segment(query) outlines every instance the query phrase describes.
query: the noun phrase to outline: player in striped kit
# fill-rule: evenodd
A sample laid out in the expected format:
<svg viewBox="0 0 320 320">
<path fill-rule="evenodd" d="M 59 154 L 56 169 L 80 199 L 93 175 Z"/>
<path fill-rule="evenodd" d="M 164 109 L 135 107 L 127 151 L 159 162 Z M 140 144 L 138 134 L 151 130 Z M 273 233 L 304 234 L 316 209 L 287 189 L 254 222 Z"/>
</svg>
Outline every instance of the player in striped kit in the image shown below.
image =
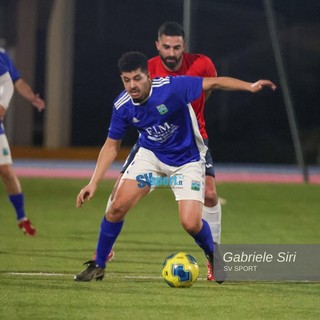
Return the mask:
<svg viewBox="0 0 320 320">
<path fill-rule="evenodd" d="M 106 211 L 101 223 L 95 259 L 87 262 L 88 267 L 73 278 L 77 281 L 101 280 L 104 276 L 107 258 L 122 228 L 126 214 L 139 200 L 150 192 L 151 186 L 147 179 L 142 187 L 137 181 L 137 177 L 146 174 L 171 177 L 175 175 L 183 177 L 182 184 L 177 188 L 171 187 L 179 206 L 179 215 L 182 226 L 188 232 L 203 251 L 215 273 L 215 281 L 221 284 L 224 280 L 223 264 L 215 249 L 214 242 L 209 225 L 202 217 L 202 208 L 204 201 L 205 167 L 205 156 L 207 149 L 200 132 L 196 116 L 190 102 L 198 98 L 203 91 L 216 89 L 227 90 L 242 90 L 256 93 L 266 87 L 275 89 L 275 85 L 269 80 L 260 80 L 255 83 L 251 83 L 228 77 L 210 77 L 206 78 L 183 76 L 151 79 L 148 70 L 147 58 L 139 52 L 129 52 L 121 57 L 118 64 L 123 84 L 125 89 L 115 100 L 107 139 L 99 154 L 94 172 L 88 185 L 81 189 L 76 200 L 76 206 L 81 207 L 85 200 L 90 200 L 94 195 L 100 181 L 116 157 L 121 145 L 121 139 L 125 136 L 128 126 L 134 126 L 139 132 L 139 150 L 122 177 L 113 199 Z"/>
<path fill-rule="evenodd" d="M 148 60 L 148 67 L 151 78 L 170 76 L 179 76 L 184 75 L 206 77 L 217 77 L 217 72 L 215 66 L 209 57 L 201 54 L 186 53 L 185 33 L 181 25 L 175 22 L 166 22 L 158 28 L 158 37 L 156 44 L 159 55 Z M 205 180 L 205 197 L 202 216 L 209 224 L 212 235 L 215 243 L 220 243 L 221 235 L 221 205 L 218 198 L 215 180 L 215 174 L 211 149 L 208 149 L 205 157 L 206 161 Z M 211 90 L 207 91 L 202 91 L 201 96 L 191 103 L 197 118 L 200 129 L 200 133 L 207 147 L 209 146 L 209 141 L 205 126 L 204 111 L 205 102 L 211 94 Z M 121 177 L 133 159 L 139 148 L 138 141 L 133 147 L 121 171 L 121 173 L 116 183 L 112 194 L 114 194 Z M 210 265 L 207 264 L 208 271 L 207 274 L 207 279 L 211 281 L 215 279 Z M 107 260 L 112 260 L 114 256 L 114 251 L 112 250 Z"/>
</svg>

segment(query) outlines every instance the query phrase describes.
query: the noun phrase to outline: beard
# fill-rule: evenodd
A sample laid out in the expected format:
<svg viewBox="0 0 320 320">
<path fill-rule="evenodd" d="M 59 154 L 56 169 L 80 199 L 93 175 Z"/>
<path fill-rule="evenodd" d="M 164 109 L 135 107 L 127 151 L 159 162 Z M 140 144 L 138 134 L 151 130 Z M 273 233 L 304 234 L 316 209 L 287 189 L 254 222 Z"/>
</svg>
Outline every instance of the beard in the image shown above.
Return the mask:
<svg viewBox="0 0 320 320">
<path fill-rule="evenodd" d="M 176 57 L 164 57 L 160 55 L 160 57 L 166 67 L 172 70 L 176 69 L 175 68 L 180 62 L 182 58 L 182 56 L 178 58 Z"/>
</svg>

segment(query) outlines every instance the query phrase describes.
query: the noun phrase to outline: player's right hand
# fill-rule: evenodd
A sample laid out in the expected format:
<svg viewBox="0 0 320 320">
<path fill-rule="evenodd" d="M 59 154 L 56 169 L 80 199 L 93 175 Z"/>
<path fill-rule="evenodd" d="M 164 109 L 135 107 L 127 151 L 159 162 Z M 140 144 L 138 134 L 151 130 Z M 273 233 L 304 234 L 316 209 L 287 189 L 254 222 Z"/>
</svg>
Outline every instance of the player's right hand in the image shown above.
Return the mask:
<svg viewBox="0 0 320 320">
<path fill-rule="evenodd" d="M 45 108 L 45 104 L 44 100 L 41 99 L 39 94 L 35 94 L 35 98 L 31 102 L 36 109 L 40 112 Z"/>
<path fill-rule="evenodd" d="M 83 188 L 79 193 L 76 199 L 76 206 L 77 208 L 81 207 L 84 202 L 84 201 L 88 201 L 92 198 L 94 194 L 96 189 L 96 185 L 92 184 L 89 184 Z"/>
</svg>

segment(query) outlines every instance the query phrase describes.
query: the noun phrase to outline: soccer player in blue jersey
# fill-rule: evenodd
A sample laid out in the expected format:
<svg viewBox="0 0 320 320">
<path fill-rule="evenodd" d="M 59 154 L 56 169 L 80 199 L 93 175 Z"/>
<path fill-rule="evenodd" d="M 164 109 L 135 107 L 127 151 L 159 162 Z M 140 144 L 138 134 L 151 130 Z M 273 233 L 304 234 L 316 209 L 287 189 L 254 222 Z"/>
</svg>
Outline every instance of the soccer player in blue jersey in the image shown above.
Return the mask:
<svg viewBox="0 0 320 320">
<path fill-rule="evenodd" d="M 122 177 L 115 195 L 102 220 L 96 251 L 96 259 L 85 263 L 87 268 L 75 276 L 73 280 L 80 281 L 102 280 L 104 276 L 107 257 L 122 228 L 126 214 L 141 198 L 148 194 L 153 187 L 150 182 L 150 178 L 182 176 L 182 184 L 177 188 L 171 186 L 178 204 L 180 221 L 184 229 L 188 232 L 203 251 L 210 264 L 214 266 L 215 280 L 221 284 L 224 280 L 223 263 L 215 251 L 212 235 L 208 223 L 202 219 L 202 208 L 204 200 L 205 156 L 207 150 L 200 133 L 196 117 L 190 103 L 200 96 L 203 90 L 242 90 L 256 93 L 265 87 L 276 88 L 270 80 L 260 80 L 255 83 L 251 83 L 228 77 L 213 77 L 207 78 L 186 76 L 158 78 L 151 80 L 148 70 L 147 57 L 138 52 L 128 52 L 121 57 L 118 64 L 122 81 L 125 89 L 115 100 L 108 136 L 99 154 L 95 169 L 89 183 L 79 193 L 76 200 L 76 206 L 81 207 L 85 200 L 91 200 L 102 178 L 116 157 L 121 145 L 121 140 L 126 133 L 128 126 L 135 126 L 139 132 L 139 142 L 140 148 L 134 159 Z"/>
<path fill-rule="evenodd" d="M 6 191 L 11 202 L 16 212 L 18 227 L 27 235 L 33 236 L 36 234 L 36 230 L 29 219 L 26 216 L 24 204 L 24 197 L 19 180 L 14 171 L 12 165 L 12 159 L 8 142 L 3 124 L 3 120 L 13 92 L 9 93 L 5 88 L 1 87 L 0 95 L 5 95 L 6 101 L 0 104 L 0 146 L 1 150 L 0 159 L 0 175 L 5 185 Z M 0 48 L 0 62 L 1 68 L 7 72 L 5 77 L 9 77 L 12 85 L 13 83 L 13 90 L 16 89 L 20 95 L 30 102 L 40 111 L 45 107 L 44 101 L 40 98 L 38 94 L 35 94 L 28 83 L 24 80 L 3 48 Z"/>
<path fill-rule="evenodd" d="M 181 25 L 175 22 L 167 21 L 160 26 L 158 30 L 158 37 L 156 43 L 156 47 L 158 51 L 158 55 L 148 60 L 148 68 L 151 78 L 171 76 L 179 76 L 186 75 L 190 76 L 211 77 L 217 76 L 217 71 L 214 64 L 210 58 L 202 54 L 194 53 L 186 53 L 185 33 Z M 204 203 L 202 216 L 209 224 L 215 243 L 220 244 L 221 232 L 221 219 L 222 213 L 221 206 L 223 199 L 218 197 L 216 185 L 215 174 L 212 151 L 208 149 L 206 154 L 205 189 Z M 202 92 L 201 96 L 191 103 L 197 118 L 201 136 L 208 147 L 209 143 L 204 116 L 205 101 L 209 98 L 211 92 Z M 139 144 L 135 143 L 130 152 L 122 168 L 119 176 L 116 182 L 109 201 L 111 201 L 121 177 L 133 159 L 139 148 Z M 207 262 L 207 279 L 210 281 L 214 280 L 213 273 L 210 265 Z M 115 253 L 112 249 L 106 260 L 111 261 L 114 257 Z"/>
</svg>

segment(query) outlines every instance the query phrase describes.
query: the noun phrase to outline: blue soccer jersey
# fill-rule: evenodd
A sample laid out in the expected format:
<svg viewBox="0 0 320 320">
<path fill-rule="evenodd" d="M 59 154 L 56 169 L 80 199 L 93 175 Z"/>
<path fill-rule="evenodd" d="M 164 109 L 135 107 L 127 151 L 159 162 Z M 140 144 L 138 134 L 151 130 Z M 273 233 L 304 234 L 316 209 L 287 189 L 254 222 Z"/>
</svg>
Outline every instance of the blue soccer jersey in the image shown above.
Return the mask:
<svg viewBox="0 0 320 320">
<path fill-rule="evenodd" d="M 195 100 L 201 95 L 202 89 L 202 77 L 178 76 L 180 77 L 169 77 L 153 79 L 149 98 L 141 104 L 134 103 L 127 92 L 123 91 L 114 102 L 113 112 L 109 129 L 109 137 L 116 140 L 120 140 L 125 136 L 128 126 L 132 126 L 136 127 L 139 133 L 139 145 L 153 152 L 159 160 L 166 164 L 173 166 L 180 166 L 189 162 L 198 161 L 205 153 L 207 149 L 200 134 L 198 123 L 190 102 Z"/>
<path fill-rule="evenodd" d="M 0 54 L 0 76 L 1 76 L 7 72 L 9 71 L 9 70 L 5 62 L 2 58 Z"/>
<path fill-rule="evenodd" d="M 8 71 L 13 82 L 17 81 L 21 76 L 17 69 L 15 67 L 11 60 L 3 48 L 0 48 L 0 62 L 1 66 L 3 64 L 5 65 L 7 69 L 6 71 Z M 2 72 L 2 67 L 0 67 L 0 72 Z M 4 73 L 3 71 L 2 75 Z"/>
</svg>

